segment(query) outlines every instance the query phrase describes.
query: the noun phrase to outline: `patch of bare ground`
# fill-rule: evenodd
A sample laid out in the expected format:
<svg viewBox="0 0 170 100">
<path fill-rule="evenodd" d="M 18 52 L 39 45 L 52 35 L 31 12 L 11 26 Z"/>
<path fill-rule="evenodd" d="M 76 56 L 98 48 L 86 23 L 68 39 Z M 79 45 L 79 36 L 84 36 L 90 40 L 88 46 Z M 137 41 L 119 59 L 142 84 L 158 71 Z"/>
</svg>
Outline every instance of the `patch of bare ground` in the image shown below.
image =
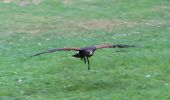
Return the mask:
<svg viewBox="0 0 170 100">
<path fill-rule="evenodd" d="M 28 0 L 21 0 L 19 3 L 20 6 L 27 6 L 31 4 L 33 4 L 37 5 L 41 3 L 43 1 L 39 0 L 30 0 L 32 1 Z"/>
<path fill-rule="evenodd" d="M 70 4 L 74 1 L 70 0 L 63 0 L 62 2 L 65 4 Z"/>
<path fill-rule="evenodd" d="M 15 0 L 3 0 L 4 3 L 10 3 Z"/>
<path fill-rule="evenodd" d="M 32 0 L 33 5 L 34 4 L 38 4 L 42 2 L 41 0 Z"/>
<path fill-rule="evenodd" d="M 61 0 L 62 3 L 66 5 L 71 4 L 77 3 L 81 1 L 82 2 L 91 2 L 93 0 Z"/>
<path fill-rule="evenodd" d="M 5 3 L 18 2 L 16 3 L 20 6 L 27 6 L 31 4 L 36 4 L 36 5 L 41 3 L 43 1 L 41 0 L 18 0 L 20 1 L 16 0 L 3 0 L 4 4 Z"/>
<path fill-rule="evenodd" d="M 23 0 L 21 1 L 20 1 L 18 5 L 23 6 L 27 6 L 31 3 L 27 0 Z"/>
<path fill-rule="evenodd" d="M 107 31 L 111 30 L 116 29 L 114 28 L 129 27 L 133 27 L 137 25 L 137 23 L 135 22 L 120 20 L 107 20 L 101 19 L 99 20 L 87 20 L 75 21 L 71 21 L 67 23 L 68 24 L 64 26 L 69 27 L 73 27 L 86 30 L 98 29 L 109 30 Z"/>
</svg>

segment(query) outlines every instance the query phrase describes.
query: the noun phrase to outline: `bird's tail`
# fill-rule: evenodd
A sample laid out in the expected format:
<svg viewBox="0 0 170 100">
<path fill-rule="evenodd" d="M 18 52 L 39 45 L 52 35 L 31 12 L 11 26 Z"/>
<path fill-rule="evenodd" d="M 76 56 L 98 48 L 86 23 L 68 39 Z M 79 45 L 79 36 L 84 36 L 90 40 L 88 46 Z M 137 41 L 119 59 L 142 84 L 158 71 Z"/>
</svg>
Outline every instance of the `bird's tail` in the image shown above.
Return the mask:
<svg viewBox="0 0 170 100">
<path fill-rule="evenodd" d="M 78 53 L 71 56 L 78 58 L 82 58 L 80 54 Z"/>
</svg>

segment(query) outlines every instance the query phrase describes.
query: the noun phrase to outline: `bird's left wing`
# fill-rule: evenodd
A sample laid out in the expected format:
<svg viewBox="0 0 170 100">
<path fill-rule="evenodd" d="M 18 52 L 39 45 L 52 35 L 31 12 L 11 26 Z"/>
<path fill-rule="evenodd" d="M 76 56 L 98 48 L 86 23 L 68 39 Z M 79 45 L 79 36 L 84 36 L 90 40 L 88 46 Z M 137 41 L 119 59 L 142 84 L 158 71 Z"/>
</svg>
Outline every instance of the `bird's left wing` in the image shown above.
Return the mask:
<svg viewBox="0 0 170 100">
<path fill-rule="evenodd" d="M 96 49 L 107 48 L 123 48 L 136 47 L 135 45 L 130 45 L 118 44 L 115 45 L 111 44 L 107 44 L 103 45 L 96 46 L 95 45 Z"/>
<path fill-rule="evenodd" d="M 42 52 L 38 53 L 32 56 L 37 56 L 42 54 L 51 53 L 58 51 L 79 51 L 81 49 L 79 48 L 54 48 L 56 49 L 52 49 Z"/>
</svg>

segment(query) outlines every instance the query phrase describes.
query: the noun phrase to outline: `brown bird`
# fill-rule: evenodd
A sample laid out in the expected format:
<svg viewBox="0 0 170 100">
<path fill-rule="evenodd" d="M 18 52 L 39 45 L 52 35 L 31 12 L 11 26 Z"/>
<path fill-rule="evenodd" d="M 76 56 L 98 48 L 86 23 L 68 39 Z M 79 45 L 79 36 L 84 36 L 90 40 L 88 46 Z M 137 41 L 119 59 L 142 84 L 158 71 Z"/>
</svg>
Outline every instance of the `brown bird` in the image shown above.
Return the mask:
<svg viewBox="0 0 170 100">
<path fill-rule="evenodd" d="M 58 48 L 52 49 L 42 52 L 38 53 L 32 56 L 37 56 L 42 54 L 51 53 L 58 51 L 77 51 L 79 52 L 71 56 L 78 58 L 79 58 L 84 61 L 85 64 L 87 61 L 88 65 L 88 70 L 90 70 L 90 64 L 89 57 L 93 56 L 94 52 L 98 49 L 105 48 L 122 48 L 137 47 L 134 45 L 128 45 L 118 44 L 114 45 L 110 44 L 104 44 L 106 45 L 92 46 L 80 48 Z"/>
</svg>

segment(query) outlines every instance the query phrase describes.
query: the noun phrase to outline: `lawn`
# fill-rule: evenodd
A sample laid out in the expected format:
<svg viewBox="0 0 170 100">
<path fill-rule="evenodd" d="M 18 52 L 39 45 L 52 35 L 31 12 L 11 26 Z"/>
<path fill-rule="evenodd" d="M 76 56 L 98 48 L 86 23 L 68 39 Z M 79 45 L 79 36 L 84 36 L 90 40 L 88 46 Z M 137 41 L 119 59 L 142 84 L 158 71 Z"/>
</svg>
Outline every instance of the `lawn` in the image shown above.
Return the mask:
<svg viewBox="0 0 170 100">
<path fill-rule="evenodd" d="M 0 100 L 169 100 L 170 98 L 170 16 L 170 0 L 1 0 L 0 3 L 0 71 Z M 95 55 L 90 58 L 91 62 L 91 71 L 87 70 L 87 65 L 78 59 L 71 57 L 76 52 L 58 52 L 39 56 L 29 59 L 30 56 L 38 52 L 53 48 L 68 47 L 82 47 L 92 45 L 109 44 L 122 44 L 137 45 L 137 48 L 115 49 L 103 49 L 96 51 Z"/>
</svg>

